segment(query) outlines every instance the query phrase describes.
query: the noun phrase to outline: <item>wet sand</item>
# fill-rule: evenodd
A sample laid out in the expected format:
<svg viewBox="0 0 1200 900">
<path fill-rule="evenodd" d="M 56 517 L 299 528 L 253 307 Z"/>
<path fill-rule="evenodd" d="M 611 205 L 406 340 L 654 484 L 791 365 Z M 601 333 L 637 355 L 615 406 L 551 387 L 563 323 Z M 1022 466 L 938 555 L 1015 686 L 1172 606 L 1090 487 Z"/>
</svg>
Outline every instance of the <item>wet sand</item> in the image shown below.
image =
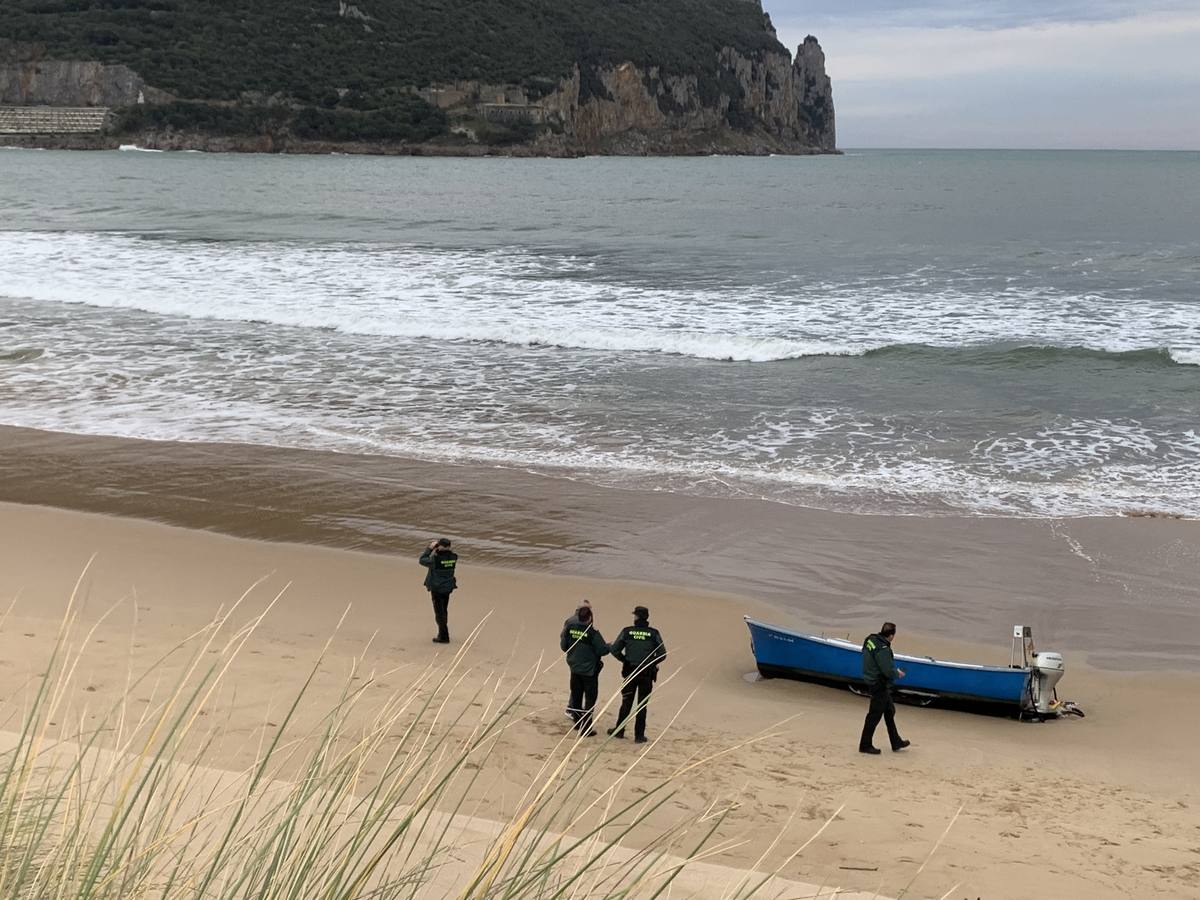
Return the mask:
<svg viewBox="0 0 1200 900">
<path fill-rule="evenodd" d="M 528 696 L 534 708 L 497 751 L 477 814 L 498 819 L 511 809 L 530 774 L 564 733 L 564 674 L 555 643 L 562 619 L 580 597 L 591 597 L 601 629 L 610 636 L 626 621 L 629 608 L 647 598 L 673 654 L 651 708 L 651 735 L 658 738 L 634 779 L 661 778 L 701 748 L 720 749 L 765 732 L 775 735 L 737 751 L 683 781 L 659 821 L 694 815 L 721 798 L 738 798 L 724 835 L 747 841 L 720 857 L 723 864 L 748 865 L 783 830 L 787 850 L 806 840 L 844 803 L 840 816 L 784 873 L 787 878 L 896 896 L 911 882 L 905 897 L 1193 897 L 1200 872 L 1200 791 L 1194 763 L 1200 724 L 1190 712 L 1200 676 L 1096 671 L 1070 655 L 1062 692 L 1086 708 L 1088 717 L 1038 725 L 957 712 L 901 707 L 898 721 L 914 747 L 904 753 L 865 758 L 853 750 L 866 704 L 847 692 L 783 680 L 751 682 L 742 677 L 752 669 L 742 614 L 781 618 L 781 610 L 743 596 L 615 579 L 597 579 L 482 565 L 464 540 L 463 582 L 450 607 L 454 637 L 487 618 L 470 660 L 477 674 L 520 673 L 542 662 Z M 220 706 L 229 732 L 218 753 L 230 769 L 246 764 L 347 607 L 352 606 L 306 710 L 319 710 L 336 697 L 352 656 L 365 651 L 365 666 L 401 676 L 445 651 L 428 641 L 433 627 L 414 547 L 397 556 L 236 538 L 114 517 L 3 503 L 0 507 L 0 600 L 15 605 L 0 629 L 0 671 L 12 698 L 36 675 L 76 577 L 96 553 L 82 592 L 86 622 L 112 610 L 93 636 L 80 677 L 90 690 L 85 703 L 106 702 L 122 693 L 128 659 L 151 660 L 266 575 L 247 601 L 247 617 L 287 588 L 231 675 L 232 695 Z M 996 650 L 907 631 L 897 641 L 902 651 L 972 657 Z M 599 763 L 616 778 L 636 753 L 635 744 L 615 743 Z M 877 625 L 870 609 L 847 624 L 855 636 Z M 617 682 L 606 669 L 602 702 Z M 937 840 L 959 814 L 936 852 Z"/>
<path fill-rule="evenodd" d="M 445 534 L 461 542 L 476 560 L 516 569 L 718 590 L 771 604 L 797 627 L 843 634 L 887 617 L 929 635 L 987 646 L 990 661 L 1005 662 L 1011 624 L 1032 624 L 1040 646 L 1062 650 L 1095 667 L 1128 671 L 1200 669 L 1200 523 L 1145 518 L 1045 519 L 867 516 L 823 512 L 752 499 L 719 499 L 597 487 L 577 480 L 518 470 L 249 446 L 141 441 L 0 428 L 0 500 L 148 519 L 246 537 L 406 555 L 429 536 Z"/>
</svg>

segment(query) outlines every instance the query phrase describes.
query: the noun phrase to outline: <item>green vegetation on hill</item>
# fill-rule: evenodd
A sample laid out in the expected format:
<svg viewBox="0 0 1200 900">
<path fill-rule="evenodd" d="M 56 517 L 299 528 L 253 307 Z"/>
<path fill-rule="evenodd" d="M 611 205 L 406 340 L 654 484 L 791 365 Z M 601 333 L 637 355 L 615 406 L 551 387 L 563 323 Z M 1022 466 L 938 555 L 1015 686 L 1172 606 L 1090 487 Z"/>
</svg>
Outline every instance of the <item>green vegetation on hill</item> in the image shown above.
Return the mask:
<svg viewBox="0 0 1200 900">
<path fill-rule="evenodd" d="M 586 66 L 627 60 L 677 73 L 703 74 L 714 70 L 716 50 L 728 45 L 748 54 L 781 49 L 755 0 L 354 0 L 353 5 L 335 0 L 4 0 L 0 5 L 0 34 L 18 42 L 42 45 L 47 56 L 127 64 L 153 85 L 189 100 L 235 100 L 247 92 L 284 96 L 314 108 L 366 111 L 394 107 L 397 87 L 465 79 L 497 83 L 520 83 L 543 92 L 578 63 Z"/>
<path fill-rule="evenodd" d="M 119 133 L 136 133 L 146 130 L 164 130 L 191 131 L 220 136 L 291 135 L 301 139 L 339 142 L 394 141 L 423 142 L 443 134 L 447 125 L 445 113 L 412 94 L 380 108 L 363 111 L 304 106 L 297 108 L 281 105 L 212 104 L 195 101 L 179 101 L 161 105 L 129 107 L 121 111 L 115 129 Z"/>
</svg>

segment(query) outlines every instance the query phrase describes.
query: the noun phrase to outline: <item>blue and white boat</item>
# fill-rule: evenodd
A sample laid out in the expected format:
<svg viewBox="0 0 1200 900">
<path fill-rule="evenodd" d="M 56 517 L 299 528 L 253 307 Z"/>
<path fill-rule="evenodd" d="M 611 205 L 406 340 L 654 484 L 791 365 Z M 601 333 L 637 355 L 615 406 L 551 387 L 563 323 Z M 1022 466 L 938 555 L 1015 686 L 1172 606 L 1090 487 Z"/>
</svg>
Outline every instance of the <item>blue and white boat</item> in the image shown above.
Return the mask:
<svg viewBox="0 0 1200 900">
<path fill-rule="evenodd" d="M 1059 653 L 1033 652 L 1031 630 L 1026 626 L 1015 626 L 1013 650 L 1009 666 L 982 665 L 895 653 L 896 665 L 906 673 L 896 686 L 898 694 L 921 703 L 944 701 L 960 705 L 985 706 L 1040 717 L 1054 716 L 1066 711 L 1056 698 L 1055 686 L 1063 673 L 1063 659 Z M 847 640 L 803 633 L 745 617 L 759 673 L 765 677 L 785 677 L 832 685 L 843 685 L 859 691 L 867 689 L 862 677 L 862 646 Z M 1015 663 L 1020 642 L 1020 664 Z"/>
</svg>

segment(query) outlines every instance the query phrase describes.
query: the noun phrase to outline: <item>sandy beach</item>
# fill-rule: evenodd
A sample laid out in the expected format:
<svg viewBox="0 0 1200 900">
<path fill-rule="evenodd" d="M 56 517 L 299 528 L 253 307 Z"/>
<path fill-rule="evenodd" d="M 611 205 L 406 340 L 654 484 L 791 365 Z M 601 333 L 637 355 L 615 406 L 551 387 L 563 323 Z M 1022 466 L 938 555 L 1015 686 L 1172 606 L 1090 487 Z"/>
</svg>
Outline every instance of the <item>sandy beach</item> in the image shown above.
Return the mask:
<svg viewBox="0 0 1200 900">
<path fill-rule="evenodd" d="M 723 499 L 664 491 L 610 489 L 552 472 L 251 445 L 137 440 L 0 427 L 0 500 L 119 515 L 239 536 L 408 556 L 432 535 L 447 535 L 469 548 L 471 560 L 528 572 L 578 575 L 715 591 L 771 605 L 806 627 L 840 635 L 878 627 L 877 619 L 896 618 L 908 630 L 988 646 L 1004 663 L 1012 624 L 1033 625 L 1039 646 L 1071 653 L 1071 660 L 1109 671 L 1200 670 L 1200 596 L 1200 523 L 1167 519 L 1108 517 L 1070 519 L 857 515 L 809 509 L 750 497 Z"/>
<path fill-rule="evenodd" d="M 661 779 L 702 749 L 713 752 L 759 737 L 684 778 L 658 820 L 692 816 L 723 800 L 736 801 L 721 836 L 743 839 L 717 860 L 724 865 L 747 866 L 784 830 L 777 863 L 841 808 L 832 825 L 780 874 L 800 881 L 908 897 L 1196 897 L 1200 870 L 1200 786 L 1194 762 L 1200 727 L 1189 711 L 1200 677 L 1186 671 L 1104 671 L 1071 654 L 1061 692 L 1087 710 L 1087 718 L 1038 725 L 957 712 L 901 707 L 898 719 L 912 749 L 871 759 L 853 752 L 866 704 L 847 692 L 782 680 L 754 681 L 743 614 L 800 625 L 777 605 L 736 592 L 575 575 L 562 559 L 535 565 L 500 557 L 497 547 L 522 541 L 498 534 L 492 545 L 462 539 L 461 587 L 451 603 L 452 645 L 431 645 L 432 619 L 416 558 L 419 539 L 403 552 L 364 552 L 283 541 L 254 540 L 114 516 L 5 502 L 0 507 L 0 601 L 13 606 L 0 631 L 0 668 L 8 698 L 20 696 L 45 658 L 76 579 L 94 556 L 83 582 L 83 625 L 97 622 L 80 676 L 97 703 L 120 696 L 128 666 L 150 662 L 254 586 L 243 607 L 247 619 L 279 597 L 229 676 L 230 695 L 221 708 L 230 738 L 219 747 L 221 764 L 237 770 L 249 760 L 330 634 L 337 633 L 313 692 L 314 708 L 335 695 L 354 658 L 393 681 L 456 649 L 474 627 L 481 629 L 466 661 L 472 678 L 512 679 L 532 672 L 528 714 L 499 747 L 476 808 L 485 819 L 509 815 L 525 781 L 564 734 L 565 669 L 556 645 L 560 623 L 581 598 L 592 600 L 600 630 L 612 639 L 635 603 L 646 603 L 672 654 L 651 709 L 651 746 L 632 779 Z M 1000 642 L 975 645 L 902 625 L 898 649 L 1002 663 L 1008 648 Z M 598 763 L 619 776 L 640 748 L 628 742 L 611 744 Z M 845 613 L 843 631 L 857 637 L 879 626 L 873 611 Z M 411 529 L 429 537 L 446 522 L 414 516 Z M 602 678 L 602 704 L 618 686 L 608 669 Z M 1117 521 L 1124 529 L 1180 524 Z"/>
</svg>

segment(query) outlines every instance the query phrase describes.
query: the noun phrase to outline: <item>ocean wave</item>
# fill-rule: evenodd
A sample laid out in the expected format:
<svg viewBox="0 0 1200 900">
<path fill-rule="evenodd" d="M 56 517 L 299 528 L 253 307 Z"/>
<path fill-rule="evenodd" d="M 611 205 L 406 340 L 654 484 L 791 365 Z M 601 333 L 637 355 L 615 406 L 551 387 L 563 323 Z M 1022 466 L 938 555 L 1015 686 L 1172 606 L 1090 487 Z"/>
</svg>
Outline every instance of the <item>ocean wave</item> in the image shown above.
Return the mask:
<svg viewBox="0 0 1200 900">
<path fill-rule="evenodd" d="M 214 433 L 212 423 L 184 422 L 172 415 L 118 417 L 101 422 L 54 414 L 47 409 L 15 420 L 8 415 L 5 424 L 63 432 L 206 444 L 216 441 L 526 470 L 611 487 L 763 501 L 844 512 L 912 516 L 967 515 L 1004 518 L 1067 518 L 1101 516 L 1135 516 L 1200 519 L 1200 486 L 1194 466 L 1159 472 L 1144 464 L 1113 466 L 1102 479 L 1085 483 L 1077 481 L 1014 480 L 1001 470 L 973 469 L 946 459 L 931 457 L 876 459 L 852 469 L 831 467 L 826 460 L 794 460 L 789 466 L 771 469 L 738 464 L 732 461 L 668 459 L 632 447 L 619 451 L 571 446 L 570 440 L 533 449 L 471 443 L 451 437 L 386 437 L 343 425 L 311 423 L 299 429 L 292 418 L 274 419 L 248 407 L 258 417 L 252 426 L 249 419 L 227 431 Z"/>
<path fill-rule="evenodd" d="M 1200 364 L 1200 325 L 1194 303 L 1124 296 L 1072 295 L 1037 286 L 994 287 L 934 282 L 928 270 L 843 283 L 767 282 L 751 285 L 706 281 L 694 286 L 674 280 L 647 281 L 607 260 L 519 249 L 483 250 L 434 248 L 411 245 L 318 244 L 278 241 L 183 240 L 169 234 L 0 232 L 0 250 L 5 260 L 4 293 L 43 302 L 131 310 L 173 318 L 215 320 L 271 327 L 312 329 L 383 338 L 490 343 L 616 353 L 672 354 L 700 359 L 766 363 L 822 356 L 916 357 L 938 353 L 940 361 L 978 365 L 1037 364 L 1093 358 L 1140 364 Z"/>
<path fill-rule="evenodd" d="M 0 362 L 13 363 L 21 363 L 33 361 L 42 357 L 46 353 L 43 348 L 16 348 L 9 350 L 0 350 Z"/>
<path fill-rule="evenodd" d="M 132 144 L 121 144 L 118 148 L 119 151 L 128 152 L 162 153 L 166 151 L 150 148 L 145 148 Z"/>
<path fill-rule="evenodd" d="M 868 358 L 932 360 L 940 364 L 987 365 L 1007 366 L 1012 365 L 1032 366 L 1065 363 L 1107 362 L 1145 367 L 1156 367 L 1182 365 L 1200 365 L 1200 351 L 1166 347 L 1129 347 L 1118 344 L 1112 347 L 1071 345 L 1017 344 L 994 342 L 951 347 L 922 344 L 893 344 L 870 349 L 861 354 Z"/>
</svg>

